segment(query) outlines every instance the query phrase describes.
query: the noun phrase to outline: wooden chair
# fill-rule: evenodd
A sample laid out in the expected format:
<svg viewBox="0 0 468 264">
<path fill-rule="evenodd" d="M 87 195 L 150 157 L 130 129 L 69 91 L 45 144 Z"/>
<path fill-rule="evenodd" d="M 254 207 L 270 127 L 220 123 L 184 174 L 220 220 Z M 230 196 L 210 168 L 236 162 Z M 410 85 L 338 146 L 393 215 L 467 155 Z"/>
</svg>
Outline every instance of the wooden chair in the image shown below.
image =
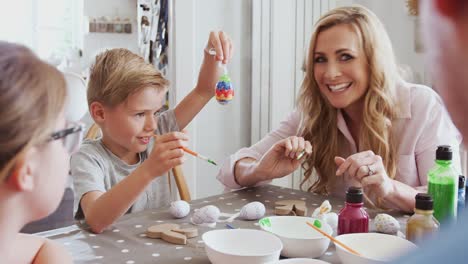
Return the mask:
<svg viewBox="0 0 468 264">
<path fill-rule="evenodd" d="M 184 201 L 190 202 L 191 200 L 190 192 L 183 173 L 182 168 L 181 166 L 177 166 L 172 169 L 172 174 L 174 178 L 181 200 L 186 200 Z M 95 139 L 99 137 L 100 135 L 100 131 L 99 127 L 95 124 L 93 124 L 89 129 L 85 137 L 87 139 Z"/>
</svg>

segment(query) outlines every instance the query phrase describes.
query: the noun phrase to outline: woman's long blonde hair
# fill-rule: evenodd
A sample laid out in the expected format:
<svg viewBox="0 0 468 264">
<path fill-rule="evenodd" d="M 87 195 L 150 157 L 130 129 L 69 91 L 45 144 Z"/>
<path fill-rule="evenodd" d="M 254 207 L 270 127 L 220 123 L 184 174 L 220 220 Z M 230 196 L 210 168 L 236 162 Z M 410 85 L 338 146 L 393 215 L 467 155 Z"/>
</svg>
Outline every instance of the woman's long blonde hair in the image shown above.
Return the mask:
<svg viewBox="0 0 468 264">
<path fill-rule="evenodd" d="M 27 48 L 21 45 L 0 41 L 0 166 L 0 182 L 6 179 L 11 173 L 19 156 L 30 147 L 42 144 L 46 141 L 56 125 L 57 120 L 64 107 L 66 94 L 66 85 L 63 75 L 54 67 L 42 61 Z"/>
<path fill-rule="evenodd" d="M 316 24 L 309 45 L 305 76 L 301 88 L 298 100 L 298 107 L 302 113 L 302 136 L 311 142 L 313 149 L 312 153 L 303 165 L 305 172 L 301 187 L 307 182 L 312 181 L 311 185 L 307 190 L 322 193 L 329 193 L 327 186 L 330 177 L 334 177 L 336 169 L 334 157 L 338 155 L 339 146 L 345 143 L 344 137 L 337 129 L 337 109 L 333 107 L 321 93 L 314 77 L 314 52 L 318 34 L 334 26 L 342 24 L 348 24 L 354 27 L 361 38 L 361 42 L 369 67 L 369 87 L 365 95 L 364 104 L 363 121 L 360 130 L 358 151 L 371 150 L 376 154 L 381 156 L 388 174 L 392 179 L 396 175 L 396 147 L 391 130 L 391 123 L 396 114 L 395 86 L 399 78 L 395 58 L 390 40 L 381 22 L 372 12 L 362 6 L 336 7 L 321 17 Z M 310 179 L 315 168 L 317 175 L 317 179 Z"/>
</svg>

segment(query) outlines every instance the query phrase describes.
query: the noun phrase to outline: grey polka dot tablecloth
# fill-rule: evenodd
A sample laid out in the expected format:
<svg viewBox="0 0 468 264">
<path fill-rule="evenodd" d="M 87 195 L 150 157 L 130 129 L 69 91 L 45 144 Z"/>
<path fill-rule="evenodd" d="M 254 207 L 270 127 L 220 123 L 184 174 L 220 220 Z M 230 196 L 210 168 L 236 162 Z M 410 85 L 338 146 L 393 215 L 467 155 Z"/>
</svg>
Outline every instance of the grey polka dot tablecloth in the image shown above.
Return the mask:
<svg viewBox="0 0 468 264">
<path fill-rule="evenodd" d="M 190 215 L 181 219 L 174 219 L 170 214 L 167 207 L 157 210 L 152 210 L 126 215 L 101 234 L 94 234 L 88 231 L 86 227 L 72 226 L 40 233 L 39 235 L 49 238 L 64 245 L 72 253 L 75 263 L 120 263 L 129 264 L 152 263 L 210 263 L 206 255 L 201 235 L 205 232 L 214 228 L 197 226 L 199 232 L 199 236 L 187 240 L 187 245 L 177 245 L 168 243 L 159 239 L 146 238 L 145 232 L 148 227 L 162 223 L 176 223 L 184 227 L 194 227 L 190 222 Z M 314 209 L 318 207 L 324 200 L 328 199 L 333 207 L 333 211 L 338 213 L 344 204 L 343 199 L 330 196 L 327 197 L 311 193 L 269 185 L 251 188 L 191 201 L 191 213 L 196 209 L 208 205 L 215 205 L 224 213 L 236 213 L 247 203 L 255 201 L 262 202 L 266 207 L 266 216 L 274 215 L 274 205 L 276 201 L 294 199 L 306 201 L 308 209 L 307 215 L 310 216 Z M 234 220 L 231 224 L 236 227 L 243 228 L 259 229 L 257 221 Z M 333 263 L 339 263 L 332 242 L 329 249 L 320 259 Z M 401 226 L 400 231 L 405 232 L 408 216 L 397 212 L 386 212 L 385 213 L 392 215 L 399 221 Z M 372 209 L 366 209 L 372 220 L 378 212 Z M 222 229 L 226 228 L 224 223 L 218 223 L 215 229 Z M 371 220 L 371 231 L 373 226 Z"/>
</svg>

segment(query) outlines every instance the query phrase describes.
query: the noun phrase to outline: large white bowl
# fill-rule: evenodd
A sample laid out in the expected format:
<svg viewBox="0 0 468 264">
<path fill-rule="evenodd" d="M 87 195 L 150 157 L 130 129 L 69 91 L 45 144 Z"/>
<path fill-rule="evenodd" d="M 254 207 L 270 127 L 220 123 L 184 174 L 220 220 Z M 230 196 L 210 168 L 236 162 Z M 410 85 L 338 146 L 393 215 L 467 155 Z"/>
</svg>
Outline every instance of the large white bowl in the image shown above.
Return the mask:
<svg viewBox="0 0 468 264">
<path fill-rule="evenodd" d="M 361 254 L 362 256 L 356 255 L 348 251 L 335 242 L 335 245 L 338 256 L 343 264 L 376 264 L 387 263 L 398 257 L 407 253 L 417 248 L 417 246 L 411 242 L 402 238 L 392 235 L 377 233 L 355 233 L 349 234 L 340 235 L 334 238 Z"/>
<path fill-rule="evenodd" d="M 278 261 L 282 247 L 283 247 L 280 239 L 269 233 L 260 230 L 248 229 L 224 229 L 222 230 L 214 230 L 206 232 L 202 235 L 202 239 L 204 242 L 207 255 L 210 261 L 214 264 L 241 264 L 250 263 L 254 264 L 261 263 L 266 263 Z"/>
<path fill-rule="evenodd" d="M 316 218 L 296 216 L 274 216 L 262 218 L 259 222 L 261 227 L 264 230 L 272 233 L 279 237 L 283 244 L 283 249 L 280 254 L 285 257 L 296 258 L 317 258 L 324 254 L 329 246 L 330 240 L 306 224 L 306 222 L 314 223 Z M 321 221 L 322 225 L 321 229 L 331 236 L 333 230 L 326 222 Z M 269 224 L 266 224 L 265 218 L 269 220 Z"/>
</svg>

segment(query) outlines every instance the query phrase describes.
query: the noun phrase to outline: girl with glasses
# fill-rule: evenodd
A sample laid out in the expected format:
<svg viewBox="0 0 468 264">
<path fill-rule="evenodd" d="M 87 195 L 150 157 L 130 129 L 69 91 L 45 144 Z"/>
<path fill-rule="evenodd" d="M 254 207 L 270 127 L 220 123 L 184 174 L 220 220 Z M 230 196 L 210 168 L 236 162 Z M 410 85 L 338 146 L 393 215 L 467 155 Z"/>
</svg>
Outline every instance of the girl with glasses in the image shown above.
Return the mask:
<svg viewBox="0 0 468 264">
<path fill-rule="evenodd" d="M 66 123 L 64 116 L 64 106 L 66 95 L 65 81 L 62 74 L 55 68 L 42 61 L 27 48 L 16 44 L 0 41 L 0 204 L 0 254 L 3 263 L 72 263 L 71 257 L 62 246 L 44 238 L 18 233 L 25 224 L 45 217 L 56 209 L 61 199 L 69 169 L 69 154 L 65 147 L 66 141 L 74 142 L 70 149 L 75 149 L 79 141 L 79 134 L 81 127 Z M 17 252 L 21 247 L 21 255 Z"/>
</svg>

